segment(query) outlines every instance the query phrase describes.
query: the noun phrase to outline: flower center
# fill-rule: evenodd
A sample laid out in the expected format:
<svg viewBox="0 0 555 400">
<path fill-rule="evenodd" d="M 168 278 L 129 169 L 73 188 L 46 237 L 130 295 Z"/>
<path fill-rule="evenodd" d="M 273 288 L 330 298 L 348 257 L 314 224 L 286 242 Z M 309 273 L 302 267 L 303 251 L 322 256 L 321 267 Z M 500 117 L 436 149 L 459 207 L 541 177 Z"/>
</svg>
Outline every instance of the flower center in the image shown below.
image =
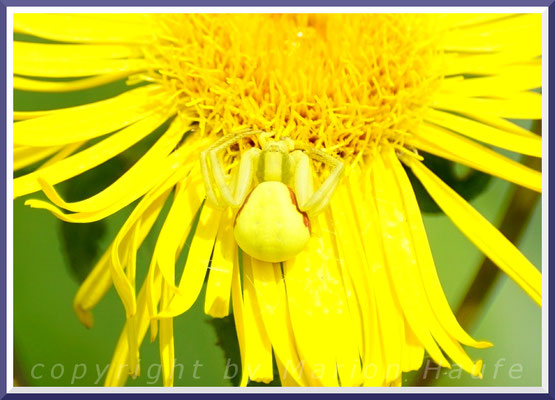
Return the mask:
<svg viewBox="0 0 555 400">
<path fill-rule="evenodd" d="M 182 117 L 198 123 L 202 135 L 222 135 L 243 126 L 276 132 L 321 148 L 352 163 L 370 155 L 385 141 L 403 144 L 406 136 L 415 129 L 441 77 L 441 57 L 436 45 L 436 31 L 432 15 L 412 14 L 323 14 L 319 15 L 297 14 L 230 14 L 226 15 L 204 14 L 153 15 L 158 32 L 154 47 L 145 52 L 154 66 L 150 79 L 163 84 L 175 101 L 175 106 Z M 236 151 L 250 144 L 243 143 Z"/>
</svg>

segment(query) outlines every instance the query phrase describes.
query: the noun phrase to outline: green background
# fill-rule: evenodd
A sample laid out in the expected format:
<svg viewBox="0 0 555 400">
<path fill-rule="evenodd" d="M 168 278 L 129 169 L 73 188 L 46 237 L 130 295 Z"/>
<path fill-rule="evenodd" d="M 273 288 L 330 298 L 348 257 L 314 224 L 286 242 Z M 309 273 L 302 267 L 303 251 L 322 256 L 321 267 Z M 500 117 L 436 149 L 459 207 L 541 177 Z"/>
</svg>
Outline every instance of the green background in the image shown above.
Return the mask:
<svg viewBox="0 0 555 400">
<path fill-rule="evenodd" d="M 89 386 L 102 385 L 107 367 L 124 322 L 124 309 L 113 288 L 94 311 L 95 326 L 89 330 L 81 325 L 73 312 L 72 299 L 79 285 L 71 268 L 62 233 L 62 223 L 45 211 L 31 209 L 23 205 L 27 198 L 45 198 L 38 193 L 14 200 L 14 271 L 13 276 L 14 354 L 16 373 L 21 384 L 33 386 Z M 445 386 L 541 386 L 541 311 L 526 294 L 504 275 L 496 284 L 481 311 L 479 318 L 469 330 L 475 338 L 491 341 L 496 346 L 483 350 L 467 349 L 472 358 L 485 360 L 484 378 L 480 380 L 456 369 L 442 372 L 435 384 Z M 233 384 L 225 376 L 227 357 L 219 345 L 215 327 L 203 313 L 204 291 L 194 307 L 187 313 L 175 319 L 176 362 L 183 365 L 183 373 L 176 372 L 175 386 L 219 386 Z M 444 215 L 425 215 L 425 222 L 440 278 L 451 306 L 457 308 L 484 257 Z M 114 95 L 125 88 L 123 81 L 97 89 L 58 95 L 14 92 L 15 110 L 46 109 L 85 103 Z M 471 202 L 492 223 L 499 224 L 514 186 L 494 178 L 487 189 Z M 141 348 L 142 375 L 135 380 L 129 379 L 128 385 L 161 385 L 159 370 L 158 343 L 150 343 L 147 338 Z M 541 266 L 541 206 L 538 202 L 519 247 L 535 266 Z M 106 220 L 98 246 L 104 250 L 132 209 L 128 207 Z M 140 274 L 144 275 L 155 243 L 159 223 L 140 249 L 138 259 Z M 73 187 L 61 188 L 70 193 L 93 181 L 92 189 L 108 183 L 95 181 L 94 173 Z M 416 373 L 406 374 L 404 384 L 410 384 Z M 73 229 L 69 237 L 80 238 Z M 134 157 L 123 158 L 125 166 Z M 196 362 L 197 366 L 196 376 L 192 373 Z M 100 235 L 89 231 L 88 235 Z"/>
</svg>

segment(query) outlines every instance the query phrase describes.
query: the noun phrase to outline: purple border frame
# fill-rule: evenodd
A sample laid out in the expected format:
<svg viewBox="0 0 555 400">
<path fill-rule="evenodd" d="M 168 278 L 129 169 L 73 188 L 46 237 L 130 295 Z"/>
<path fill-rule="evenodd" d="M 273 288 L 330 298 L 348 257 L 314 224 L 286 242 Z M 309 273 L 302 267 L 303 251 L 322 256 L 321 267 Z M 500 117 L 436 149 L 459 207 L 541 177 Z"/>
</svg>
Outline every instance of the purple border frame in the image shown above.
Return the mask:
<svg viewBox="0 0 555 400">
<path fill-rule="evenodd" d="M 204 7 L 231 6 L 288 6 L 292 7 L 309 6 L 339 7 L 386 6 L 406 7 L 411 6 L 442 6 L 446 7 L 463 6 L 516 6 L 525 7 L 542 6 L 546 7 L 552 4 L 554 0 L 427 0 L 302 0 L 157 0 L 51 0 L 0 0 L 0 3 L 4 9 L 10 6 L 43 6 L 47 7 L 56 6 L 131 6 L 151 7 L 172 6 L 200 6 Z"/>
<path fill-rule="evenodd" d="M 172 6 L 199 6 L 206 7 L 229 6 L 321 6 L 329 7 L 378 6 L 400 7 L 425 6 L 442 6 L 446 7 L 463 6 L 508 6 L 527 7 L 540 6 L 549 7 L 548 25 L 552 27 L 555 21 L 555 0 L 334 0 L 163 0 L 0 0 L 0 54 L 7 58 L 6 39 L 7 7 L 14 6 L 20 7 L 33 6 L 51 7 L 56 6 L 131 6 L 151 7 Z M 109 398 L 142 399 L 173 396 L 186 396 L 190 398 L 201 398 L 214 397 L 216 393 L 194 394 L 169 393 L 165 394 L 158 393 L 142 394 L 137 393 L 115 394 L 92 393 L 86 394 L 7 394 L 6 369 L 6 333 L 4 328 L 6 324 L 7 284 L 6 246 L 7 230 L 7 212 L 0 212 L 0 400 L 6 398 L 17 398 L 22 400 L 38 398 L 53 399 L 77 397 L 90 399 L 95 398 Z M 357 397 L 368 396 L 375 398 L 400 399 L 407 396 L 424 400 L 430 397 L 447 397 L 460 399 L 473 397 L 500 400 L 537 398 L 555 400 L 555 366 L 549 369 L 548 386 L 551 390 L 547 393 L 529 394 L 492 394 L 472 393 L 458 394 L 436 393 L 396 393 L 350 394 Z M 0 132 L 3 138 L 0 142 L 0 210 L 6 210 L 6 188 L 7 136 L 6 132 L 7 120 L 6 109 L 7 93 L 6 62 L 0 62 L 0 87 L 2 95 L 0 99 Z M 287 397 L 296 397 L 302 395 L 290 393 L 250 393 L 248 394 L 219 394 L 224 397 L 239 399 L 244 396 Z M 549 65 L 554 66 L 555 44 L 555 36 L 549 29 Z M 346 394 L 306 393 L 303 397 L 338 397 Z M 548 163 L 550 187 L 555 187 L 555 173 Z M 551 345 L 547 356 L 549 366 L 551 360 L 555 359 L 555 345 Z M 555 94 L 555 78 L 549 81 L 549 91 Z M 555 283 L 555 274 L 551 274 L 548 284 L 551 288 Z M 549 332 L 555 331 L 555 323 L 549 319 Z M 549 102 L 549 116 L 553 118 L 553 103 Z M 555 306 L 554 295 L 548 303 L 552 310 Z M 555 214 L 551 213 L 548 222 L 548 231 Z M 551 141 L 548 151 L 548 156 L 555 144 Z M 548 245 L 550 249 L 554 241 L 550 236 Z"/>
</svg>

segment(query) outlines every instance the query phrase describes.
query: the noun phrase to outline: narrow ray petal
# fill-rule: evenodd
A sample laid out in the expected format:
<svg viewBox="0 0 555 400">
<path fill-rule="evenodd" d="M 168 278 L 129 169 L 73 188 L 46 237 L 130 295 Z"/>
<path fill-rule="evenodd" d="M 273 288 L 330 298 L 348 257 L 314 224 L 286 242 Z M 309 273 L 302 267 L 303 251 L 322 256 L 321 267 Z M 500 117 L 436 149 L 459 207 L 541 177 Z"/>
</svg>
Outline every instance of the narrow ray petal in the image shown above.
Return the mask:
<svg viewBox="0 0 555 400">
<path fill-rule="evenodd" d="M 448 356 L 466 371 L 472 374 L 476 373 L 475 364 L 458 343 L 444 330 L 432 311 L 420 274 L 420 269 L 402 203 L 401 197 L 398 188 L 388 183 L 395 182 L 392 166 L 384 162 L 382 157 L 378 157 L 374 163 L 374 177 L 377 209 L 381 219 L 388 266 L 396 293 L 402 305 L 404 314 L 414 334 L 438 364 L 442 365 L 437 359 L 434 340 Z M 426 332 L 433 336 L 432 341 L 426 340 Z"/>
<path fill-rule="evenodd" d="M 402 160 L 409 166 L 430 194 L 447 215 L 471 241 L 499 267 L 513 279 L 537 304 L 541 305 L 541 274 L 512 243 L 508 240 L 489 222 L 461 197 L 438 178 L 419 161 L 407 157 Z"/>
<path fill-rule="evenodd" d="M 436 363 L 443 366 L 450 367 L 436 343 L 430 332 L 430 328 L 435 322 L 430 313 L 429 306 L 422 287 L 419 282 L 416 261 L 413 248 L 406 234 L 406 220 L 396 201 L 395 194 L 389 186 L 390 174 L 379 156 L 373 163 L 373 179 L 375 195 L 375 202 L 380 224 L 383 234 L 383 244 L 385 251 L 388 271 L 391 275 L 392 285 L 403 311 L 405 317 L 415 335 L 424 346 Z"/>
<path fill-rule="evenodd" d="M 431 110 L 425 115 L 425 120 L 435 124 L 488 144 L 522 154 L 530 155 L 536 157 L 541 157 L 542 153 L 542 140 L 540 136 L 525 136 L 497 128 L 463 117 L 457 115 L 436 110 Z"/>
<path fill-rule="evenodd" d="M 127 364 L 129 347 L 128 340 L 127 329 L 125 326 L 117 344 L 106 377 L 104 386 L 124 386 L 128 376 L 128 369 Z M 136 318 L 132 321 L 136 324 L 137 342 L 139 345 L 143 340 L 149 325 L 150 316 L 147 310 L 146 301 L 146 290 L 144 284 L 139 293 L 137 300 L 137 309 Z M 158 284 L 161 276 L 156 279 Z M 160 301 L 159 298 L 155 300 Z"/>
<path fill-rule="evenodd" d="M 247 340 L 247 335 L 246 330 L 248 329 L 246 325 L 245 314 L 241 284 L 239 267 L 238 265 L 233 269 L 232 284 L 232 300 L 233 314 L 240 352 L 242 369 L 239 386 L 244 387 L 247 385 L 249 377 L 249 373 L 248 369 L 244 367 L 246 364 Z M 236 263 L 240 263 L 238 259 Z"/>
<path fill-rule="evenodd" d="M 246 347 L 245 365 L 242 367 L 247 369 L 248 375 L 250 380 L 260 382 L 269 383 L 273 380 L 272 349 L 271 343 L 265 329 L 256 293 L 257 289 L 254 285 L 253 270 L 253 263 L 250 257 L 243 253 L 243 277 L 244 319 Z"/>
<path fill-rule="evenodd" d="M 509 48 L 513 51 L 518 51 L 519 48 L 532 47 L 536 46 L 541 52 L 541 36 L 542 34 L 541 13 L 532 13 L 493 21 L 487 24 L 487 35 L 484 35 L 484 26 L 477 26 L 464 29 L 456 29 L 447 32 L 442 41 L 442 46 L 445 50 L 452 51 L 481 52 L 490 52 L 497 51 Z"/>
<path fill-rule="evenodd" d="M 508 50 L 503 52 L 487 53 L 482 54 L 466 53 L 454 53 L 446 55 L 445 75 L 475 74 L 486 75 L 494 75 L 503 74 L 504 70 L 508 68 L 519 67 L 525 68 L 529 66 L 535 68 L 541 64 L 541 58 L 537 58 L 541 55 L 541 49 L 532 48 L 524 48 L 517 52 Z"/>
<path fill-rule="evenodd" d="M 352 290 L 351 282 L 345 283 L 346 276 L 342 274 L 342 266 L 335 241 L 335 234 L 328 223 L 329 213 L 319 215 L 318 222 L 324 247 L 327 253 L 327 267 L 332 288 L 327 291 L 332 316 L 336 318 L 336 323 L 331 331 L 334 335 L 329 340 L 335 344 L 337 357 L 336 364 L 338 376 L 341 386 L 360 386 L 363 382 L 361 356 L 363 352 L 360 329 L 359 310 L 349 302 L 348 296 L 354 296 L 354 292 L 349 294 L 347 290 Z"/>
<path fill-rule="evenodd" d="M 434 96 L 434 103 L 433 107 L 466 114 L 471 116 L 484 114 L 485 115 L 515 119 L 542 119 L 542 95 L 534 92 L 518 92 L 506 99 L 486 98 L 473 98 L 467 97 L 457 94 L 450 94 L 440 93 Z"/>
<path fill-rule="evenodd" d="M 420 272 L 427 295 L 438 320 L 449 334 L 458 341 L 467 345 L 479 348 L 491 347 L 491 343 L 485 342 L 479 342 L 470 337 L 459 324 L 450 308 L 442 288 L 439 280 L 417 201 L 411 186 L 409 179 L 392 149 L 386 152 L 386 153 L 387 164 L 391 169 L 395 176 L 397 185 L 403 200 L 408 226 L 410 230 Z"/>
<path fill-rule="evenodd" d="M 253 285 L 254 284 L 257 300 L 267 334 L 271 341 L 276 359 L 278 359 L 287 370 L 287 375 L 301 386 L 305 386 L 309 385 L 310 377 L 304 374 L 304 360 L 300 359 L 296 349 L 294 335 L 288 314 L 287 297 L 280 265 L 263 262 L 252 259 Z"/>
<path fill-rule="evenodd" d="M 506 67 L 502 69 L 492 76 L 467 78 L 459 76 L 448 78 L 442 81 L 440 91 L 447 93 L 455 93 L 460 96 L 477 97 L 486 97 L 509 98 L 519 92 L 523 92 L 542 87 L 542 64 L 536 64 Z"/>
<path fill-rule="evenodd" d="M 229 208 L 224 214 L 222 218 L 216 240 L 207 284 L 204 311 L 207 314 L 213 317 L 220 318 L 227 316 L 229 313 L 229 309 L 231 290 L 232 273 L 237 256 L 237 246 L 234 239 L 233 230 L 234 212 Z"/>
<path fill-rule="evenodd" d="M 25 78 L 20 76 L 13 76 L 13 83 L 14 89 L 19 90 L 33 92 L 66 92 L 77 91 L 97 87 L 126 77 L 133 73 L 132 71 L 124 71 L 122 72 L 107 74 L 68 81 L 51 81 Z M 18 115 L 16 111 L 14 111 L 14 120 L 21 120 L 23 115 Z"/>
<path fill-rule="evenodd" d="M 14 144 L 37 146 L 54 146 L 81 141 L 98 137 L 125 127 L 147 116 L 161 106 L 156 95 L 161 88 L 157 85 L 149 85 L 144 87 L 130 90 L 112 98 L 80 106 L 57 110 L 41 117 L 21 121 L 14 123 Z M 51 135 L 50 132 L 56 132 L 56 135 Z M 102 114 L 102 118 L 97 117 Z"/>
<path fill-rule="evenodd" d="M 179 166 L 180 161 L 188 160 L 198 147 L 199 141 L 188 146 L 186 145 L 171 154 L 187 128 L 182 125 L 180 120 L 175 120 L 164 134 L 134 165 L 112 184 L 100 192 L 84 200 L 69 203 L 63 200 L 54 189 L 41 175 L 38 171 L 38 179 L 43 191 L 52 202 L 59 207 L 69 211 L 80 212 L 92 212 L 101 210 L 116 202 L 124 202 L 129 203 L 148 191 L 159 179 L 160 175 Z"/>
<path fill-rule="evenodd" d="M 138 340 L 137 336 L 136 315 L 127 316 L 128 323 L 127 328 L 129 348 L 128 359 L 128 367 L 129 373 L 134 379 L 139 373 L 139 361 L 140 357 L 139 352 Z M 128 257 L 126 271 L 127 280 L 131 283 L 133 294 L 134 297 L 136 293 L 136 261 L 139 244 L 140 228 L 141 222 L 140 219 L 130 234 L 128 249 L 127 253 Z"/>
<path fill-rule="evenodd" d="M 24 146 L 19 148 L 14 149 L 13 154 L 13 170 L 16 171 L 25 167 L 33 164 L 51 155 L 56 152 L 62 148 L 61 146 L 43 147 L 32 147 Z"/>
<path fill-rule="evenodd" d="M 145 18 L 140 14 L 136 14 L 134 20 L 124 17 L 117 21 L 103 14 L 62 14 L 50 13 L 46 14 L 18 13 L 14 15 L 14 31 L 41 37 L 55 41 L 76 42 L 121 43 L 143 43 L 152 39 L 152 31 L 145 28 Z M 103 29 L 98 29 L 100 25 Z"/>
<path fill-rule="evenodd" d="M 62 62 L 74 60 L 100 60 L 135 58 L 143 56 L 139 46 L 135 46 L 111 44 L 53 44 L 15 41 L 13 46 L 14 56 L 14 60 L 23 60 L 27 62 L 31 62 L 55 61 Z"/>
<path fill-rule="evenodd" d="M 32 77 L 59 78 L 72 78 L 87 77 L 95 75 L 130 75 L 148 69 L 149 65 L 144 59 L 78 60 L 67 60 L 62 62 L 55 60 L 44 60 L 39 63 L 30 62 L 24 59 L 14 59 L 14 73 L 25 76 Z"/>
<path fill-rule="evenodd" d="M 442 128 L 427 124 L 422 124 L 417 135 L 414 140 L 414 144 L 417 148 L 453 161 L 461 163 L 470 167 L 515 183 L 541 193 L 542 187 L 542 183 L 541 172 L 521 164 L 504 156 L 477 143 L 448 131 Z"/>
<path fill-rule="evenodd" d="M 86 326 L 90 328 L 93 322 L 92 310 L 112 285 L 112 278 L 110 270 L 112 259 L 112 244 L 106 251 L 83 282 L 80 287 L 75 296 L 73 304 L 74 309 L 81 322 Z M 137 246 L 140 246 L 142 242 L 150 231 L 159 214 L 167 196 L 159 197 L 157 201 L 147 208 L 141 213 L 140 220 L 140 229 Z M 127 248 L 130 237 L 126 235 L 123 240 L 121 246 Z"/>
<path fill-rule="evenodd" d="M 48 202 L 33 199 L 26 201 L 25 204 L 33 208 L 41 208 L 49 211 L 58 218 L 66 222 L 83 223 L 97 221 L 110 215 L 118 211 L 126 206 L 135 199 L 131 198 L 125 198 L 124 201 L 112 203 L 106 208 L 90 212 L 81 212 L 69 214 L 64 213 L 58 208 Z M 168 190 L 176 184 L 179 179 L 183 178 L 183 169 L 178 168 L 184 165 L 184 160 L 180 158 L 180 151 L 178 150 L 169 157 L 168 165 L 160 170 L 157 179 L 152 183 L 156 190 L 161 190 L 161 188 Z M 55 192 L 54 195 L 59 196 Z M 51 187 L 49 190 L 53 190 Z"/>
<path fill-rule="evenodd" d="M 328 256 L 321 240 L 317 235 L 313 220 L 313 231 L 306 250 L 297 255 L 293 260 L 284 263 L 284 277 L 291 322 L 300 358 L 305 362 L 306 373 L 311 375 L 319 386 L 338 386 L 336 366 L 336 350 L 334 345 L 330 343 L 329 336 L 337 327 L 332 326 L 335 322 L 335 311 L 329 303 L 327 290 L 331 290 L 332 283 L 327 268 Z M 328 350 L 323 353 L 321 349 L 328 346 Z"/>
<path fill-rule="evenodd" d="M 76 154 L 46 168 L 43 168 L 40 172 L 36 171 L 18 178 L 14 179 L 14 198 L 40 190 L 40 185 L 37 179 L 39 175 L 46 181 L 53 185 L 64 181 L 78 175 L 91 169 L 114 157 L 141 140 L 164 122 L 167 116 L 163 114 L 154 114 L 110 136 L 104 140 Z"/>
<path fill-rule="evenodd" d="M 191 244 L 181 279 L 179 283 L 178 290 L 166 310 L 161 311 L 158 316 L 162 318 L 177 316 L 188 310 L 196 300 L 201 290 L 211 257 L 218 228 L 222 212 L 205 205 L 202 209 L 196 231 Z"/>
</svg>

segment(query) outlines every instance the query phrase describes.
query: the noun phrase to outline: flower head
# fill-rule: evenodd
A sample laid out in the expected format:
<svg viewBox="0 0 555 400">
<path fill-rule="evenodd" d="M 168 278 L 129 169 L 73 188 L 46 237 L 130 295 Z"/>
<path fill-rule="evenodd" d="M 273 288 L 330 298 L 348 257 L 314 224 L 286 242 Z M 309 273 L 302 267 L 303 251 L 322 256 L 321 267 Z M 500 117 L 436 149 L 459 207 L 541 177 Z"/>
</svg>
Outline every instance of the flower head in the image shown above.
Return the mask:
<svg viewBox="0 0 555 400">
<path fill-rule="evenodd" d="M 450 366 L 448 358 L 473 375 L 480 375 L 480 361 L 472 361 L 461 345 L 483 348 L 491 344 L 471 338 L 456 321 L 440 285 L 414 191 L 405 170 L 411 170 L 435 201 L 467 237 L 541 305 L 541 274 L 501 233 L 422 163 L 422 152 L 438 156 L 541 192 L 541 174 L 500 154 L 489 146 L 541 158 L 541 138 L 513 123 L 511 119 L 541 119 L 541 95 L 531 90 L 541 87 L 541 21 L 539 15 L 461 14 L 283 14 L 170 14 L 72 14 L 16 14 L 14 30 L 52 41 L 47 43 L 14 42 L 14 88 L 23 90 L 53 92 L 75 91 L 126 78 L 130 89 L 109 99 L 64 109 L 14 113 L 14 170 L 48 159 L 43 166 L 14 180 L 15 197 L 42 190 L 51 201 L 29 200 L 31 207 L 45 208 L 64 221 L 83 223 L 99 220 L 140 199 L 116 238 L 78 291 L 73 306 L 84 325 L 93 326 L 91 310 L 113 283 L 125 307 L 127 318 L 105 384 L 120 385 L 139 370 L 139 347 L 149 329 L 152 341 L 158 334 L 165 386 L 173 384 L 174 345 L 173 318 L 187 311 L 199 296 L 208 272 L 205 313 L 222 318 L 233 310 L 243 366 L 242 383 L 273 380 L 272 359 L 276 361 L 282 385 L 400 385 L 402 373 L 420 368 L 425 350 L 438 365 Z M 245 128 L 266 133 L 246 137 L 222 148 L 223 183 L 238 179 L 240 163 L 250 149 L 262 149 L 264 141 L 286 137 L 299 146 L 342 161 L 346 171 L 320 212 L 310 217 L 310 238 L 304 250 L 283 262 L 264 262 L 239 250 L 233 235 L 236 208 L 217 209 L 208 203 L 198 155 L 222 136 Z M 156 143 L 120 178 L 99 193 L 82 201 L 66 202 L 53 187 L 112 158 L 158 129 L 164 129 Z M 166 202 L 172 202 L 153 252 L 148 275 L 138 291 L 136 280 L 136 253 Z M 333 171 L 320 157 L 311 157 L 312 174 L 302 182 L 319 187 Z M 185 246 L 189 249 L 184 267 L 175 263 Z M 75 78 L 62 82 L 37 78 Z M 260 181 L 247 181 L 249 190 Z"/>
</svg>

